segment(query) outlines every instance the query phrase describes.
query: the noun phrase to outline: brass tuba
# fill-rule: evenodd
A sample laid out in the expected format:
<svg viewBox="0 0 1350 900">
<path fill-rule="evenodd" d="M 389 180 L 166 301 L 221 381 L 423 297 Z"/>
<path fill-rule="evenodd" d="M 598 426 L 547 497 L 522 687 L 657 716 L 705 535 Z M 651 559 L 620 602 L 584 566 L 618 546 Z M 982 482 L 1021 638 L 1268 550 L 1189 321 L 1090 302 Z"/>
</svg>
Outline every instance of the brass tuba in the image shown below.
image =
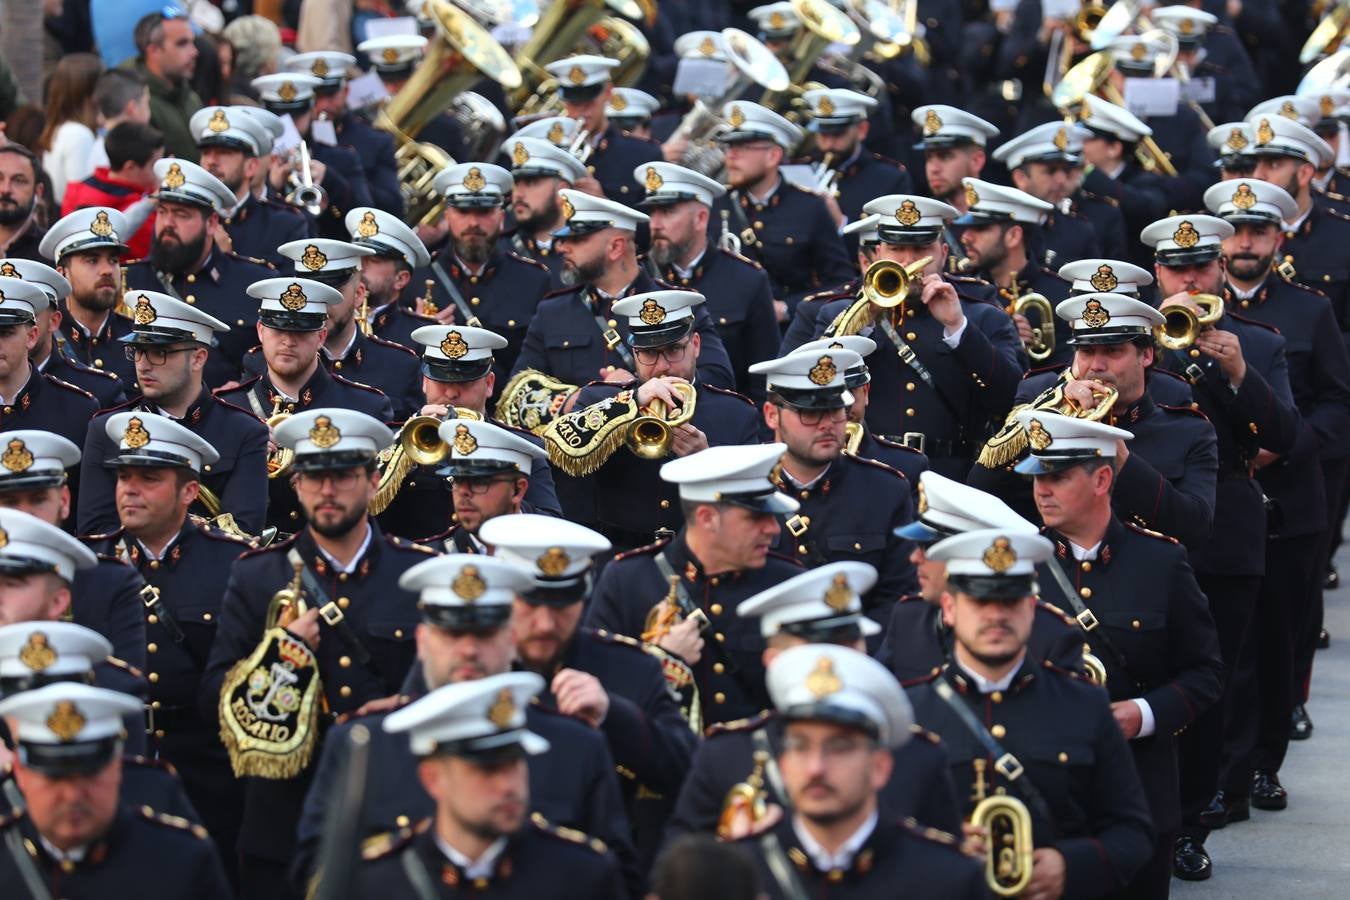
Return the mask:
<svg viewBox="0 0 1350 900">
<path fill-rule="evenodd" d="M 762 97 L 759 103 L 793 120 L 803 118 L 799 106 L 802 102 L 801 95 L 809 88 L 806 80 L 822 55 L 832 46 L 851 48 L 862 39 L 860 30 L 847 14 L 833 6 L 826 0 L 791 0 L 793 11 L 802 24 L 786 55 L 791 62 L 789 73 L 790 84 L 786 90 L 769 90 Z"/>
<path fill-rule="evenodd" d="M 553 0 L 534 26 L 530 39 L 516 51 L 514 62 L 522 79 L 513 85 L 507 85 L 509 106 L 518 115 L 543 112 L 550 107 L 557 83 L 544 67 L 550 63 L 570 55 L 589 29 L 608 16 L 616 16 L 636 22 L 642 19 L 642 10 L 635 0 Z"/>
<path fill-rule="evenodd" d="M 879 316 L 886 315 L 897 329 L 903 321 L 905 313 L 905 302 L 915 281 L 932 260 L 932 256 L 923 258 L 906 266 L 894 261 L 882 259 L 871 264 L 863 274 L 857 300 L 839 314 L 823 333 L 824 338 L 855 335 L 876 322 Z"/>
<path fill-rule="evenodd" d="M 1335 52 L 1341 45 L 1350 26 L 1350 7 L 1338 2 L 1328 15 L 1320 21 L 1306 40 L 1300 51 L 1299 58 L 1300 65 L 1308 65 L 1321 57 Z"/>
<path fill-rule="evenodd" d="M 1017 897 L 1025 890 L 1032 876 L 1032 824 L 1029 810 L 1021 800 L 1006 794 L 997 794 L 983 798 L 971 813 L 970 823 L 987 829 L 985 871 L 986 882 L 993 893 L 1003 897 Z"/>
<path fill-rule="evenodd" d="M 1224 305 L 1222 297 L 1213 294 L 1197 293 L 1190 297 L 1203 311 L 1198 315 L 1188 307 L 1179 305 L 1169 306 L 1161 310 L 1166 322 L 1154 327 L 1153 335 L 1157 343 L 1165 349 L 1182 350 L 1189 348 L 1204 329 L 1217 323 L 1223 317 Z"/>
<path fill-rule="evenodd" d="M 1052 104 L 1071 120 L 1081 116 L 1081 109 L 1088 95 L 1100 92 L 1104 99 L 1120 107 L 1125 108 L 1124 98 L 1108 79 L 1115 65 L 1110 53 L 1104 51 L 1091 54 L 1066 72 L 1051 94 Z M 1170 158 L 1149 135 L 1144 135 L 1136 147 L 1136 158 L 1145 170 L 1172 177 L 1178 173 Z"/>
<path fill-rule="evenodd" d="M 626 437 L 627 447 L 639 458 L 650 460 L 664 459 L 670 452 L 674 429 L 689 422 L 695 413 L 697 393 L 692 384 L 682 381 L 672 384 L 673 389 L 684 399 L 678 410 L 670 411 L 662 400 L 654 399 L 643 411 L 643 415 L 629 425 Z"/>
</svg>

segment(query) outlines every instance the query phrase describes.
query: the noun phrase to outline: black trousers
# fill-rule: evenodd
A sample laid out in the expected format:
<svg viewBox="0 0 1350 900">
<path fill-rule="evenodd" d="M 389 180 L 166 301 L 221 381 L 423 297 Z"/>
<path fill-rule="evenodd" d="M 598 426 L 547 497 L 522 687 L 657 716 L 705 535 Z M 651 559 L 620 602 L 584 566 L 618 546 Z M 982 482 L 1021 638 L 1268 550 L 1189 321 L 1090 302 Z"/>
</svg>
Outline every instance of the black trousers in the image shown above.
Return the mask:
<svg viewBox="0 0 1350 900">
<path fill-rule="evenodd" d="M 1210 573 L 1197 573 L 1197 580 L 1206 594 L 1217 629 L 1224 670 L 1223 692 L 1218 701 L 1198 717 L 1181 735 L 1178 743 L 1183 833 L 1204 841 L 1210 830 L 1199 823 L 1199 816 L 1221 784 L 1221 773 L 1232 765 L 1232 759 L 1226 759 L 1229 748 L 1225 739 L 1230 723 L 1237 718 L 1254 716 L 1257 707 L 1254 682 L 1235 682 L 1238 660 L 1247 637 L 1260 593 L 1261 576 L 1229 576 Z"/>
<path fill-rule="evenodd" d="M 1316 594 L 1315 603 L 1305 611 L 1305 616 L 1296 626 L 1294 653 L 1294 675 L 1296 686 L 1296 702 L 1301 703 L 1307 700 L 1317 640 L 1323 625 L 1323 606 L 1324 580 L 1319 577 L 1315 583 Z M 1322 466 L 1328 506 L 1328 527 L 1322 543 L 1324 559 L 1328 562 L 1339 546 L 1346 512 L 1346 502 L 1350 497 L 1350 459 L 1323 461 Z M 1324 566 L 1318 570 L 1323 575 L 1328 568 Z"/>
<path fill-rule="evenodd" d="M 243 853 L 240 858 L 239 887 L 239 897 L 251 900 L 302 900 L 303 892 L 292 887 L 289 879 L 287 863 Z"/>
<path fill-rule="evenodd" d="M 1158 836 L 1153 854 L 1123 891 L 1113 896 L 1122 900 L 1165 900 L 1169 897 L 1173 866 L 1173 847 L 1177 836 L 1174 832 Z"/>
</svg>

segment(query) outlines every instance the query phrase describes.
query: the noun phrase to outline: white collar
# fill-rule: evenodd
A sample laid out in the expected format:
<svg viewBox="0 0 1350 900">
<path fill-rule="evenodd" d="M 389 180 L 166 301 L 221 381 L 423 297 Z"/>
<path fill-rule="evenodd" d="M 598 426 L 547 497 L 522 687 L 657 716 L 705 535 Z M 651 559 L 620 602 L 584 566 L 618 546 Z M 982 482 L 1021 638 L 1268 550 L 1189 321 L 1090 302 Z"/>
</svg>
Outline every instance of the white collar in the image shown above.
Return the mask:
<svg viewBox="0 0 1350 900">
<path fill-rule="evenodd" d="M 1233 294 L 1235 298 L 1242 300 L 1250 300 L 1258 293 L 1265 282 L 1263 281 L 1249 290 L 1242 289 L 1233 282 L 1229 281 L 1227 286 Z"/>
<path fill-rule="evenodd" d="M 799 482 L 784 465 L 781 469 L 782 477 L 792 486 L 800 490 L 809 490 L 819 483 L 830 471 L 830 466 L 827 466 L 819 475 L 807 482 Z"/>
<path fill-rule="evenodd" d="M 953 660 L 964 676 L 975 685 L 981 694 L 988 694 L 998 691 L 1004 691 L 1008 689 L 1020 670 L 1021 664 L 1015 666 L 1002 678 L 996 681 L 991 681 L 970 670 L 953 657 Z"/>
<path fill-rule="evenodd" d="M 73 863 L 81 863 L 86 856 L 88 849 L 87 845 L 80 845 L 65 851 L 58 849 L 39 833 L 39 839 L 44 849 L 48 855 L 58 862 L 69 861 Z"/>
<path fill-rule="evenodd" d="M 1101 547 L 1102 542 L 1100 540 L 1090 547 L 1083 548 L 1069 540 L 1070 549 L 1075 559 L 1079 561 L 1096 559 L 1099 548 Z"/>
<path fill-rule="evenodd" d="M 705 244 L 704 250 L 691 260 L 688 266 L 683 266 L 677 262 L 671 264 L 676 274 L 683 278 L 689 278 L 693 272 L 707 253 L 707 245 Z"/>
<path fill-rule="evenodd" d="M 761 205 L 767 204 L 777 191 L 784 181 L 780 173 L 778 179 L 770 190 L 762 197 L 757 197 L 747 189 L 745 192 L 746 196 L 754 203 Z"/>
<path fill-rule="evenodd" d="M 1297 231 L 1312 213 L 1316 207 L 1315 202 L 1310 204 L 1308 210 L 1300 215 L 1295 219 L 1285 223 L 1285 230 L 1291 232 Z"/>
<path fill-rule="evenodd" d="M 173 535 L 170 541 L 166 543 L 162 551 L 158 554 L 153 553 L 139 538 L 134 538 L 147 559 L 154 561 L 161 561 L 166 557 L 177 542 L 182 533 L 181 529 Z"/>
<path fill-rule="evenodd" d="M 367 551 L 373 536 L 373 530 L 367 521 L 367 533 L 358 551 L 352 558 L 351 562 L 345 565 L 341 564 L 325 550 L 316 544 L 318 550 L 337 573 L 350 573 L 354 572 Z"/>
<path fill-rule="evenodd" d="M 326 345 L 321 345 L 321 352 L 330 360 L 344 360 L 357 339 L 357 335 L 360 330 L 359 327 L 354 327 L 351 335 L 347 343 L 342 349 L 340 353 L 335 354 L 330 352 Z"/>
<path fill-rule="evenodd" d="M 854 858 L 874 831 L 879 819 L 878 811 L 874 809 L 861 826 L 833 853 L 825 849 L 809 832 L 802 824 L 799 814 L 793 817 L 793 828 L 802 848 L 818 871 L 845 870 L 850 868 Z"/>
<path fill-rule="evenodd" d="M 471 880 L 486 879 L 492 876 L 496 861 L 505 849 L 507 842 L 507 837 L 499 837 L 475 860 L 471 860 L 465 855 L 447 843 L 440 835 L 436 833 L 434 842 L 443 855 L 463 871 L 464 877 Z"/>
</svg>

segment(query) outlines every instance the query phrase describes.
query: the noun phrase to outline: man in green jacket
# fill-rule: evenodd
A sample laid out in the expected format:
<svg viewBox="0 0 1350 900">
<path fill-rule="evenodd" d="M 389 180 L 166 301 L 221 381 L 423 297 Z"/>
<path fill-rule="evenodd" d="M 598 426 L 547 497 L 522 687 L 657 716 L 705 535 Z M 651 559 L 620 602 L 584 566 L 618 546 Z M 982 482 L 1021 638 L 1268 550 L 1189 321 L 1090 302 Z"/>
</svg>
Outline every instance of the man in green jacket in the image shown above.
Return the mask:
<svg viewBox="0 0 1350 900">
<path fill-rule="evenodd" d="M 189 127 L 189 119 L 203 104 L 189 83 L 198 55 L 191 28 L 187 19 L 180 16 L 166 18 L 160 11 L 145 16 L 137 23 L 134 34 L 139 56 L 121 64 L 142 74 L 148 83 L 150 92 L 151 124 L 164 134 L 166 155 L 198 162 L 199 153 Z"/>
</svg>

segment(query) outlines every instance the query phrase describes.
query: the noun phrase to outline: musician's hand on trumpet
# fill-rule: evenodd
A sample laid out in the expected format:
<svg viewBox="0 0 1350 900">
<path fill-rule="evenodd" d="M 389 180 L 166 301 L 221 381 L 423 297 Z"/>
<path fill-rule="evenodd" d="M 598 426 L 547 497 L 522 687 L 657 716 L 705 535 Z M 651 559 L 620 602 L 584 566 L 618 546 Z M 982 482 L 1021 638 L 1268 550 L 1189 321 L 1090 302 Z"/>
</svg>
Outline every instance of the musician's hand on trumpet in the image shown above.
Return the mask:
<svg viewBox="0 0 1350 900">
<path fill-rule="evenodd" d="M 1020 313 L 1013 313 L 1012 319 L 1018 333 L 1019 339 L 1024 346 L 1031 344 L 1035 337 L 1034 331 L 1027 318 Z"/>
<path fill-rule="evenodd" d="M 1066 382 L 1063 391 L 1064 397 L 1080 410 L 1084 411 L 1095 409 L 1106 395 L 1108 387 L 1105 383 L 1098 379 L 1082 379 L 1074 377 Z"/>
<path fill-rule="evenodd" d="M 1031 879 L 1026 889 L 1021 895 L 1022 900 L 1058 900 L 1064 893 L 1066 877 L 1066 864 L 1062 852 L 1052 847 L 1043 847 L 1034 850 L 1032 856 L 1033 865 Z"/>
<path fill-rule="evenodd" d="M 694 618 L 686 618 L 670 628 L 668 632 L 656 642 L 660 648 L 679 657 L 691 667 L 696 665 L 701 657 L 705 642 L 701 635 L 700 622 Z"/>
<path fill-rule="evenodd" d="M 930 313 L 944 328 L 947 333 L 953 333 L 961 327 L 965 320 L 965 315 L 955 288 L 938 274 L 930 273 L 922 276 L 920 300 L 927 306 Z"/>
<path fill-rule="evenodd" d="M 783 817 L 783 807 L 774 803 L 768 803 L 765 808 L 763 815 L 757 818 L 748 806 L 739 807 L 733 811 L 731 815 L 724 816 L 723 823 L 725 827 L 719 830 L 719 836 L 726 841 L 735 841 L 765 833 L 775 827 Z"/>
<path fill-rule="evenodd" d="M 962 821 L 962 840 L 959 848 L 964 855 L 984 862 L 988 852 L 988 827 L 967 821 Z"/>
<path fill-rule="evenodd" d="M 682 406 L 684 399 L 674 386 L 676 383 L 688 384 L 681 379 L 664 376 L 649 379 L 639 388 L 636 397 L 639 407 L 647 408 L 653 399 L 658 400 L 665 405 L 666 410 L 673 410 Z M 705 433 L 688 422 L 672 428 L 671 453 L 677 457 L 683 457 L 708 448 L 709 444 Z"/>
</svg>

